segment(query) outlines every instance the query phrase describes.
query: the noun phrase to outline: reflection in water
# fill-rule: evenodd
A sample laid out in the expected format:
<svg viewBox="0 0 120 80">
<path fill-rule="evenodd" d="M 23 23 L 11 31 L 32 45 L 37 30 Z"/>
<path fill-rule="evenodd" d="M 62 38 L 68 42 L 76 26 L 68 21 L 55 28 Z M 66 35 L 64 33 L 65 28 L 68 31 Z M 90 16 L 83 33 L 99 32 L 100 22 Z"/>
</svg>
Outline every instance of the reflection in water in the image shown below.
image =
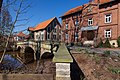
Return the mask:
<svg viewBox="0 0 120 80">
<path fill-rule="evenodd" d="M 15 58 L 10 55 L 6 54 L 4 57 L 1 67 L 1 70 L 14 70 L 22 67 L 24 65 L 22 64 L 21 63 L 21 62 Z"/>
</svg>

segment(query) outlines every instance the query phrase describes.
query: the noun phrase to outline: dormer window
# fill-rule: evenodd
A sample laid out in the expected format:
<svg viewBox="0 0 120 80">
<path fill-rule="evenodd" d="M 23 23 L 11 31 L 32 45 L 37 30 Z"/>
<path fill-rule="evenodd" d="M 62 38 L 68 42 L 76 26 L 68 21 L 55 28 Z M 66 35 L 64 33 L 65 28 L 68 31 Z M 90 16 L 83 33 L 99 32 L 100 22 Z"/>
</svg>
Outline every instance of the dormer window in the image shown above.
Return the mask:
<svg viewBox="0 0 120 80">
<path fill-rule="evenodd" d="M 111 23 L 112 20 L 110 19 L 112 18 L 111 15 L 112 14 L 106 14 L 105 17 L 105 23 Z"/>
<path fill-rule="evenodd" d="M 88 8 L 88 12 L 91 12 L 93 7 L 94 6 L 89 6 Z"/>
<path fill-rule="evenodd" d="M 107 9 L 107 5 L 103 6 L 106 8 L 104 9 Z"/>
<path fill-rule="evenodd" d="M 68 29 L 68 24 L 66 24 L 66 29 Z"/>
<path fill-rule="evenodd" d="M 112 7 L 112 4 L 108 5 L 111 7 Z"/>
<path fill-rule="evenodd" d="M 94 19 L 90 18 L 88 20 L 88 26 L 89 26 L 93 25 L 93 20 Z"/>
</svg>

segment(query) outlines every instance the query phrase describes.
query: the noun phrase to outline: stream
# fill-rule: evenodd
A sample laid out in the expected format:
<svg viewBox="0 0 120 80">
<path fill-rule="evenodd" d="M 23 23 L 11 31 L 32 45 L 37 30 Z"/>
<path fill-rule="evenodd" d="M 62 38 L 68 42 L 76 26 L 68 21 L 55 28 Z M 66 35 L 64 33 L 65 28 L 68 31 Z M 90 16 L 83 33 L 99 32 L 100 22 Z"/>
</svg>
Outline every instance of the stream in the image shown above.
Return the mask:
<svg viewBox="0 0 120 80">
<path fill-rule="evenodd" d="M 2 64 L 0 64 L 0 69 L 3 70 L 13 70 L 23 67 L 23 63 L 22 65 L 21 62 L 12 56 L 13 55 L 6 54 L 4 57 Z"/>
</svg>

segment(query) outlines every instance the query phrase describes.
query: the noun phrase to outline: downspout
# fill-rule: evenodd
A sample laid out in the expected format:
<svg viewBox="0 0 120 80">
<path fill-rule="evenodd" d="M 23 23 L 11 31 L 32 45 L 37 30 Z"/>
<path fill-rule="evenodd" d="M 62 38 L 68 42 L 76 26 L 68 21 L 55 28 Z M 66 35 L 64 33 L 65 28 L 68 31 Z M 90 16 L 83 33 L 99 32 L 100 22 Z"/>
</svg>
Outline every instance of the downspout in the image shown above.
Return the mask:
<svg viewBox="0 0 120 80">
<path fill-rule="evenodd" d="M 117 39 L 119 36 L 118 30 L 119 31 L 118 29 L 120 28 L 118 28 L 119 26 L 119 19 L 120 21 L 119 16 L 119 2 L 118 5 L 118 9 L 117 20 L 117 25 L 118 23 L 117 28 Z"/>
</svg>

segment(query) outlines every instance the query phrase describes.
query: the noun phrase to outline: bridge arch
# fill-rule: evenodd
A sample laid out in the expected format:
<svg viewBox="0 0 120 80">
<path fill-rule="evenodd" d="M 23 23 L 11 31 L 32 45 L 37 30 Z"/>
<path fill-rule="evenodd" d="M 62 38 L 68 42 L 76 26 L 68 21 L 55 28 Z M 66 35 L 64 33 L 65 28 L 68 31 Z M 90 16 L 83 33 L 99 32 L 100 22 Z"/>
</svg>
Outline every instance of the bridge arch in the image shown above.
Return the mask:
<svg viewBox="0 0 120 80">
<path fill-rule="evenodd" d="M 17 51 L 21 52 L 19 51 L 23 48 L 20 46 L 19 46 L 17 47 Z"/>
<path fill-rule="evenodd" d="M 54 54 L 50 52 L 45 52 L 41 55 L 41 59 L 52 59 L 54 56 Z"/>
<path fill-rule="evenodd" d="M 28 46 L 26 46 L 24 52 L 24 58 L 25 56 L 24 60 L 25 58 L 25 63 L 33 62 L 34 60 L 34 53 L 35 53 L 34 49 Z"/>
</svg>

